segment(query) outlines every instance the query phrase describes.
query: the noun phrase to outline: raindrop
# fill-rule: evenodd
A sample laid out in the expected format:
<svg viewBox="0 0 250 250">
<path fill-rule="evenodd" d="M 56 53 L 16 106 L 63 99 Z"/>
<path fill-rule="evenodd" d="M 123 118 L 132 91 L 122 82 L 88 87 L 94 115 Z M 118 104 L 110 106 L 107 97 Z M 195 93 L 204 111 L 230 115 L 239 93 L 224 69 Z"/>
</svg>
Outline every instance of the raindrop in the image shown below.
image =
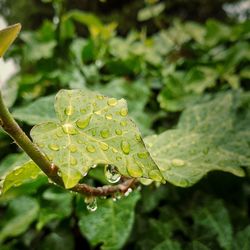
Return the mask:
<svg viewBox="0 0 250 250">
<path fill-rule="evenodd" d="M 70 165 L 76 166 L 75 165 L 77 164 L 77 160 L 73 157 L 70 157 Z"/>
<path fill-rule="evenodd" d="M 69 147 L 70 152 L 73 153 L 77 152 L 77 149 L 76 145 L 72 144 L 70 144 Z"/>
<path fill-rule="evenodd" d="M 72 135 L 79 133 L 78 132 L 72 124 L 68 123 L 64 124 L 62 126 L 64 133 Z"/>
<path fill-rule="evenodd" d="M 120 125 L 124 127 L 127 126 L 127 121 L 122 121 L 121 120 Z"/>
<path fill-rule="evenodd" d="M 60 149 L 58 144 L 49 144 L 48 148 L 49 146 L 49 150 L 50 149 L 54 151 L 58 151 Z"/>
<path fill-rule="evenodd" d="M 107 120 L 112 120 L 113 117 L 112 114 L 106 114 L 105 117 Z"/>
<path fill-rule="evenodd" d="M 78 126 L 81 130 L 82 129 L 86 128 L 89 124 L 91 117 L 90 115 L 87 119 L 78 119 L 76 122 L 77 128 Z"/>
<path fill-rule="evenodd" d="M 129 111 L 125 108 L 122 108 L 120 111 L 120 115 L 124 117 L 127 116 L 128 112 Z"/>
<path fill-rule="evenodd" d="M 83 114 L 85 114 L 87 110 L 84 108 L 83 108 L 79 110 L 81 111 L 80 112 Z"/>
<path fill-rule="evenodd" d="M 109 148 L 108 144 L 104 143 L 105 142 L 100 142 L 99 144 L 101 149 L 104 151 L 107 151 Z"/>
<path fill-rule="evenodd" d="M 149 153 L 147 152 L 140 152 L 142 153 L 138 153 L 137 156 L 142 159 L 144 159 L 148 157 L 149 155 Z"/>
<path fill-rule="evenodd" d="M 100 133 L 103 139 L 104 138 L 105 138 L 109 137 L 109 130 L 107 129 L 103 129 Z"/>
<path fill-rule="evenodd" d="M 114 165 L 105 165 L 105 175 L 108 181 L 108 182 L 112 183 L 116 183 L 120 180 L 121 176 L 117 169 Z"/>
<path fill-rule="evenodd" d="M 152 170 L 149 172 L 149 176 L 152 180 L 160 182 L 162 179 L 162 177 L 159 171 L 157 170 Z"/>
<path fill-rule="evenodd" d="M 97 201 L 96 197 L 92 197 L 93 196 L 89 197 L 86 197 L 85 200 L 84 200 L 87 205 L 86 207 L 88 211 L 89 210 L 91 212 L 93 212 L 97 210 Z"/>
<path fill-rule="evenodd" d="M 127 188 L 129 189 L 124 193 L 124 197 L 125 195 L 127 197 L 133 190 L 131 188 Z"/>
<path fill-rule="evenodd" d="M 173 166 L 177 167 L 181 167 L 185 165 L 185 161 L 184 161 L 180 159 L 173 159 L 171 162 Z"/>
<path fill-rule="evenodd" d="M 122 135 L 122 130 L 120 129 L 116 129 L 115 131 L 116 135 Z"/>
<path fill-rule="evenodd" d="M 62 138 L 64 134 L 61 128 L 59 128 L 56 133 L 56 136 L 60 138 L 61 136 Z"/>
<path fill-rule="evenodd" d="M 87 145 L 86 150 L 91 153 L 94 153 L 96 150 L 94 146 L 92 145 Z"/>
<path fill-rule="evenodd" d="M 126 141 L 123 140 L 121 143 L 121 148 L 124 154 L 129 154 L 130 152 L 130 144 Z"/>
<path fill-rule="evenodd" d="M 141 136 L 138 134 L 137 135 L 136 133 L 135 138 L 139 143 L 141 140 Z"/>
<path fill-rule="evenodd" d="M 138 178 L 136 177 L 141 177 L 143 173 L 143 172 L 140 166 L 139 166 L 135 164 L 131 165 L 133 164 L 129 164 L 127 167 L 127 170 L 130 176 L 133 177 Z"/>
<path fill-rule="evenodd" d="M 118 153 L 118 150 L 116 148 L 112 148 L 112 152 L 114 153 Z"/>
<path fill-rule="evenodd" d="M 45 145 L 42 143 L 38 143 L 40 144 L 37 144 L 39 148 L 44 148 Z"/>
<path fill-rule="evenodd" d="M 66 115 L 70 116 L 74 113 L 74 109 L 73 106 L 70 106 L 66 107 L 64 111 Z"/>
<path fill-rule="evenodd" d="M 109 98 L 107 102 L 108 105 L 111 106 L 116 106 L 117 104 L 117 100 L 114 98 Z"/>
<path fill-rule="evenodd" d="M 96 99 L 103 100 L 104 98 L 104 96 L 100 95 L 95 96 L 98 98 Z"/>
</svg>

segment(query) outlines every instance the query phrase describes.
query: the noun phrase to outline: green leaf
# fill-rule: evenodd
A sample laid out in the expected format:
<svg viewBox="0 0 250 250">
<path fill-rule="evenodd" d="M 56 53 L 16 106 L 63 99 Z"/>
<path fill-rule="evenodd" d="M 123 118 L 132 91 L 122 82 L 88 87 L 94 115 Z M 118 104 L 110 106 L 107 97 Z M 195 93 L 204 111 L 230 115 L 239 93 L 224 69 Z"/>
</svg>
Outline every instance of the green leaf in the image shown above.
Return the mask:
<svg viewBox="0 0 250 250">
<path fill-rule="evenodd" d="M 128 177 L 141 177 L 150 178 L 156 181 L 161 181 L 162 177 L 156 165 L 150 156 L 141 138 L 139 131 L 136 126 L 127 116 L 128 110 L 124 99 L 118 100 L 114 98 L 109 98 L 94 92 L 87 90 L 61 90 L 56 97 L 55 108 L 59 122 L 51 122 L 45 123 L 35 126 L 30 133 L 34 141 L 42 150 L 59 168 L 66 188 L 70 188 L 77 184 L 80 179 L 87 174 L 88 170 L 95 164 L 111 164 L 116 166 L 121 174 Z"/>
<path fill-rule="evenodd" d="M 14 117 L 15 118 L 28 124 L 33 125 L 44 122 L 51 121 L 55 121 L 56 119 L 54 109 L 54 101 L 55 95 L 51 96 L 42 97 L 28 105 L 23 107 L 16 108 L 12 113 Z"/>
<path fill-rule="evenodd" d="M 180 244 L 179 242 L 168 239 L 159 244 L 155 247 L 154 246 L 153 250 L 167 250 L 165 249 L 172 250 L 180 250 L 182 249 Z"/>
<path fill-rule="evenodd" d="M 177 129 L 167 131 L 157 136 L 152 136 L 144 139 L 153 158 L 159 167 L 165 179 L 175 185 L 183 187 L 191 186 L 209 172 L 213 170 L 218 170 L 232 173 L 238 176 L 244 176 L 244 171 L 239 167 L 250 165 L 250 153 L 248 149 L 248 142 L 250 139 L 250 132 L 246 124 L 245 129 L 234 127 L 235 111 L 235 102 L 232 94 L 222 94 L 213 100 L 200 105 L 196 105 L 184 111 L 178 124 Z"/>
<path fill-rule="evenodd" d="M 250 249 L 250 227 L 249 224 L 246 228 L 236 234 L 236 237 L 234 238 L 233 245 L 233 249 L 238 250 L 246 250 Z"/>
<path fill-rule="evenodd" d="M 210 248 L 209 248 L 205 245 L 200 242 L 195 240 L 195 241 L 192 242 L 192 244 L 190 244 L 190 248 L 188 249 L 193 250 L 210 250 Z"/>
<path fill-rule="evenodd" d="M 157 17 L 160 14 L 165 10 L 165 3 L 160 3 L 156 4 L 153 4 L 155 5 L 148 6 L 142 9 L 138 12 L 137 19 L 139 21 L 147 21 L 149 19 Z"/>
<path fill-rule="evenodd" d="M 5 215 L 3 219 L 1 219 L 0 226 L 1 226 L 0 237 L 0 242 L 3 242 L 6 238 L 10 237 L 14 237 L 19 235 L 26 231 L 29 227 L 32 222 L 36 219 L 39 210 L 39 206 L 36 200 L 32 198 L 23 196 L 24 197 L 18 197 L 15 199 L 10 201 L 8 208 Z"/>
<path fill-rule="evenodd" d="M 221 200 L 213 200 L 209 199 L 203 206 L 193 213 L 196 226 L 199 226 L 198 229 L 199 230 L 199 227 L 213 235 L 214 236 L 216 235 L 218 241 L 220 245 L 223 249 L 230 249 L 232 243 L 233 237 L 232 232 L 232 228 L 228 212 Z"/>
<path fill-rule="evenodd" d="M 40 169 L 34 162 L 30 160 L 22 165 L 17 167 L 10 172 L 4 177 L 3 184 L 3 193 L 7 192 L 10 188 L 19 186 L 28 181 L 36 179 L 39 175 L 43 175 L 43 173 Z"/>
<path fill-rule="evenodd" d="M 14 24 L 16 25 L 8 26 L 7 28 L 0 30 L 0 57 L 2 57 L 7 50 L 16 38 L 21 29 L 21 25 L 19 24 Z"/>
<path fill-rule="evenodd" d="M 115 202 L 111 199 L 103 200 L 98 200 L 98 209 L 94 212 L 90 212 L 85 210 L 79 214 L 80 218 L 79 222 L 79 226 L 82 233 L 90 242 L 92 246 L 96 246 L 98 244 L 102 243 L 101 250 L 112 250 L 121 249 L 127 240 L 131 231 L 133 224 L 134 220 L 135 212 L 134 213 L 135 206 L 140 197 L 139 192 L 134 192 L 128 196 Z"/>
</svg>

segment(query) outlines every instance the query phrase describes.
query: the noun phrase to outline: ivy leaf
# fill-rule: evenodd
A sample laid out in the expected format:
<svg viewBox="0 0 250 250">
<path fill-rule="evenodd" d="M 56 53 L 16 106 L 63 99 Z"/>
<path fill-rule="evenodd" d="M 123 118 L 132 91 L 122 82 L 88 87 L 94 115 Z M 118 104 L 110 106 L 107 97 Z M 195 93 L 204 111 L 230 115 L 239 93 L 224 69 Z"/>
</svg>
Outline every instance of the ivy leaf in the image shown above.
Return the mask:
<svg viewBox="0 0 250 250">
<path fill-rule="evenodd" d="M 248 141 L 250 141 L 250 133 L 249 129 L 242 130 L 242 128 L 238 128 L 234 126 L 236 106 L 233 95 L 230 92 L 217 97 L 213 100 L 202 104 L 196 105 L 184 111 L 180 119 L 177 129 L 167 131 L 157 136 L 153 136 L 146 138 L 146 142 L 153 158 L 159 167 L 165 179 L 175 185 L 183 187 L 191 186 L 209 172 L 213 170 L 218 170 L 232 173 L 238 176 L 244 176 L 244 171 L 239 167 L 250 165 L 250 153 L 248 149 Z"/>
<path fill-rule="evenodd" d="M 177 241 L 175 241 L 168 239 L 164 241 L 159 244 L 155 247 L 154 246 L 153 250 L 166 250 L 164 249 L 173 250 L 181 250 L 181 246 L 179 242 Z"/>
<path fill-rule="evenodd" d="M 102 243 L 101 250 L 110 250 L 121 249 L 124 244 L 129 236 L 131 230 L 133 225 L 135 213 L 134 210 L 136 204 L 140 197 L 140 195 L 137 191 L 129 195 L 129 196 L 115 202 L 111 199 L 102 200 L 98 200 L 98 209 L 93 213 L 85 210 L 79 214 L 80 218 L 79 222 L 79 226 L 82 233 L 90 242 L 92 246 L 96 246 L 97 244 Z"/>
<path fill-rule="evenodd" d="M 140 177 L 149 178 L 158 181 L 162 181 L 162 176 L 157 166 L 150 156 L 143 142 L 139 131 L 135 124 L 127 117 L 128 111 L 125 99 L 118 100 L 114 98 L 110 98 L 88 90 L 61 90 L 56 96 L 55 106 L 58 122 L 50 122 L 41 124 L 34 127 L 30 133 L 34 141 L 48 157 L 55 164 L 59 167 L 66 188 L 70 188 L 77 184 L 80 179 L 87 174 L 88 170 L 96 164 L 111 164 L 116 166 L 121 175 L 129 177 Z"/>
<path fill-rule="evenodd" d="M 39 175 L 43 175 L 43 173 L 40 169 L 34 162 L 30 160 L 22 165 L 12 170 L 4 177 L 3 184 L 3 193 L 7 192 L 10 188 L 19 186 L 27 181 L 36 179 Z"/>
<path fill-rule="evenodd" d="M 221 200 L 214 200 L 208 199 L 205 205 L 195 211 L 194 216 L 195 223 L 198 228 L 198 231 L 202 229 L 211 234 L 217 236 L 217 239 L 220 245 L 223 249 L 230 249 L 232 243 L 233 237 L 232 232 L 232 228 L 228 212 Z"/>
<path fill-rule="evenodd" d="M 17 236 L 21 234 L 27 230 L 32 222 L 35 220 L 38 214 L 39 208 L 38 202 L 34 199 L 30 197 L 22 196 L 23 197 L 18 197 L 13 200 L 10 201 L 8 208 L 5 215 L 3 219 L 1 219 L 0 225 L 1 229 L 0 234 L 0 242 L 3 242 L 6 238 L 11 237 Z"/>
<path fill-rule="evenodd" d="M 0 30 L 0 57 L 2 57 L 9 47 L 13 42 L 16 38 L 19 32 L 20 32 L 21 26 L 20 24 L 16 24 L 11 26 L 10 26 L 4 29 Z"/>
</svg>

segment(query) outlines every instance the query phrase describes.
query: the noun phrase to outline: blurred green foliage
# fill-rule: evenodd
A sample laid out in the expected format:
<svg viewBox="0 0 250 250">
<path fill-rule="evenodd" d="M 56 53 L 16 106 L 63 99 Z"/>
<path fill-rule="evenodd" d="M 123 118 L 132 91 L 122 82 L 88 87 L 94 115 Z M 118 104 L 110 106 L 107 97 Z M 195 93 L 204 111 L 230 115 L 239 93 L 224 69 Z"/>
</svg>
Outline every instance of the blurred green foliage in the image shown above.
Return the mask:
<svg viewBox="0 0 250 250">
<path fill-rule="evenodd" d="M 26 30 L 21 33 L 20 38 L 6 55 L 16 60 L 21 69 L 9 82 L 12 91 L 6 91 L 6 99 L 14 98 L 10 105 L 14 115 L 23 126 L 26 131 L 30 131 L 30 126 L 53 118 L 53 97 L 60 88 L 79 89 L 88 88 L 116 98 L 125 98 L 128 102 L 130 115 L 136 122 L 144 136 L 164 131 L 169 128 L 183 131 L 198 130 L 195 118 L 188 120 L 194 114 L 193 110 L 200 109 L 207 103 L 214 103 L 228 92 L 237 97 L 231 108 L 237 113 L 233 121 L 240 132 L 239 140 L 232 138 L 232 144 L 221 144 L 231 150 L 239 149 L 248 155 L 250 142 L 246 140 L 244 150 L 233 142 L 241 142 L 241 138 L 249 134 L 249 114 L 250 100 L 249 96 L 250 28 L 250 21 L 228 25 L 212 19 L 203 24 L 174 20 L 169 28 L 160 30 L 152 35 L 147 35 L 145 28 L 140 31 L 132 30 L 124 37 L 117 35 L 117 23 L 105 24 L 94 15 L 86 12 L 71 10 L 60 15 L 58 20 L 51 21 L 47 20 L 34 31 Z M 43 176 L 27 182 L 8 191 L 5 196 L 0 196 L 0 248 L 5 250 L 22 249 L 153 249 L 195 249 L 199 250 L 206 249 L 250 249 L 249 211 L 250 189 L 248 173 L 246 177 L 241 179 L 225 173 L 211 173 L 192 188 L 182 189 L 168 184 L 161 186 L 154 185 L 143 187 L 140 193 L 136 191 L 125 198 L 113 197 L 117 202 L 107 199 L 100 199 L 98 210 L 93 213 L 88 212 L 81 197 L 58 188 L 46 182 Z M 0 145 L 2 158 L 0 166 L 1 176 L 9 169 L 21 164 L 27 160 L 1 131 L 0 135 L 1 141 Z M 97 185 L 104 182 L 96 167 L 87 179 L 87 183 Z M 220 130 L 213 129 L 213 124 L 208 124 L 211 135 L 218 133 L 223 134 L 223 127 L 224 111 L 220 110 L 222 114 L 217 123 Z M 195 164 L 199 165 L 196 159 L 192 159 Z M 202 139 L 206 140 L 200 130 Z"/>
</svg>

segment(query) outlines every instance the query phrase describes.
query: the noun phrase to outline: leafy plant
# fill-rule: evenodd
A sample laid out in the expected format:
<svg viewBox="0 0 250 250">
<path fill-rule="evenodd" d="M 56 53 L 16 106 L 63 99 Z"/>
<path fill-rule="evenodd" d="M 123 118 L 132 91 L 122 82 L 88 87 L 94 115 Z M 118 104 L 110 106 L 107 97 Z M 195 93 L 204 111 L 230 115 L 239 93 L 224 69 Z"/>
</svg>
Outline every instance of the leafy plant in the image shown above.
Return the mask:
<svg viewBox="0 0 250 250">
<path fill-rule="evenodd" d="M 25 71 L 11 79 L 19 82 L 19 100 L 24 107 L 13 108 L 13 117 L 1 99 L 0 106 L 1 126 L 25 152 L 8 156 L 2 163 L 1 169 L 3 192 L 2 201 L 7 203 L 7 218 L 0 223 L 3 229 L 0 235 L 1 244 L 8 250 L 18 245 L 29 246 L 34 238 L 30 224 L 36 222 L 35 229 L 39 231 L 48 225 L 50 231 L 40 249 L 45 249 L 63 239 L 70 249 L 75 248 L 72 237 L 64 237 L 70 229 L 54 234 L 54 220 L 69 222 L 70 218 L 80 218 L 73 221 L 74 228 L 86 238 L 92 247 L 102 243 L 102 249 L 120 249 L 126 244 L 129 249 L 131 243 L 141 249 L 182 249 L 183 239 L 189 242 L 186 249 L 236 249 L 241 247 L 240 239 L 249 232 L 247 225 L 242 223 L 236 242 L 231 241 L 234 235 L 228 211 L 221 199 L 215 197 L 201 199 L 205 205 L 204 210 L 196 201 L 202 194 L 184 203 L 190 207 L 186 210 L 161 206 L 161 201 L 177 191 L 167 183 L 183 187 L 192 186 L 210 171 L 219 170 L 243 177 L 250 164 L 250 134 L 248 126 L 250 119 L 249 107 L 250 103 L 249 92 L 240 88 L 241 81 L 247 78 L 247 74 L 237 74 L 248 67 L 244 63 L 250 59 L 248 53 L 239 53 L 243 47 L 247 52 L 248 22 L 230 28 L 214 21 L 208 22 L 205 28 L 197 24 L 175 22 L 174 27 L 148 38 L 142 33 L 132 33 L 125 39 L 114 36 L 115 25 L 104 25 L 92 15 L 73 11 L 64 15 L 58 27 L 47 21 L 39 31 L 32 33 L 27 32 L 20 36 L 25 43 L 20 52 L 13 50 L 12 54 L 24 55 L 21 60 Z M 18 33 L 17 25 L 0 32 L 0 39 L 6 42 L 2 51 L 2 55 Z M 90 34 L 88 39 L 76 38 L 67 46 L 69 40 L 76 36 L 73 20 L 88 26 Z M 164 119 L 168 117 L 170 123 L 172 112 L 183 110 L 176 127 L 165 131 Z M 71 59 L 71 64 L 65 63 L 62 57 L 56 60 L 57 67 L 50 71 L 48 66 L 55 61 L 54 56 L 60 54 L 62 43 L 67 47 L 66 57 Z M 32 141 L 28 138 L 12 117 L 34 126 L 31 130 Z M 142 219 L 145 214 L 149 217 L 153 210 L 160 214 L 160 222 L 151 217 L 147 222 Z M 62 88 L 73 88 L 73 90 L 61 90 L 56 94 L 40 98 L 32 103 L 33 99 L 43 94 L 54 92 Z M 152 124 L 159 122 L 162 133 L 152 136 Z M 12 237 L 26 233 L 21 242 L 6 241 Z M 128 240 L 134 221 L 139 230 Z M 141 214 L 135 214 L 134 209 L 140 198 Z M 175 203 L 179 204 L 183 198 L 181 194 L 174 194 Z M 211 27 L 219 32 L 215 39 L 210 33 Z M 135 190 L 142 185 L 150 185 L 142 190 L 141 195 Z M 191 226 L 192 236 L 188 231 L 187 219 L 192 220 Z M 223 45 L 224 40 L 230 40 L 231 45 Z M 107 196 L 119 201 L 98 198 Z M 183 36 L 177 36 L 180 30 L 185 31 Z M 58 186 L 46 184 L 47 179 Z M 160 46 L 162 41 L 166 42 L 165 49 Z M 135 91 L 144 93 L 139 98 Z M 88 213 L 97 209 L 97 202 L 100 206 L 95 213 Z M 85 196 L 86 209 L 81 195 Z M 162 108 L 160 112 L 156 111 L 159 107 L 157 101 Z M 27 56 L 27 50 L 35 51 Z M 35 195 L 37 189 L 41 190 L 40 194 Z M 206 235 L 206 229 L 212 234 Z M 73 194 L 63 189 L 69 189 Z M 27 220 L 21 214 L 27 215 Z M 138 128 L 142 128 L 142 135 Z M 107 97 L 111 92 L 113 96 Z"/>
</svg>

